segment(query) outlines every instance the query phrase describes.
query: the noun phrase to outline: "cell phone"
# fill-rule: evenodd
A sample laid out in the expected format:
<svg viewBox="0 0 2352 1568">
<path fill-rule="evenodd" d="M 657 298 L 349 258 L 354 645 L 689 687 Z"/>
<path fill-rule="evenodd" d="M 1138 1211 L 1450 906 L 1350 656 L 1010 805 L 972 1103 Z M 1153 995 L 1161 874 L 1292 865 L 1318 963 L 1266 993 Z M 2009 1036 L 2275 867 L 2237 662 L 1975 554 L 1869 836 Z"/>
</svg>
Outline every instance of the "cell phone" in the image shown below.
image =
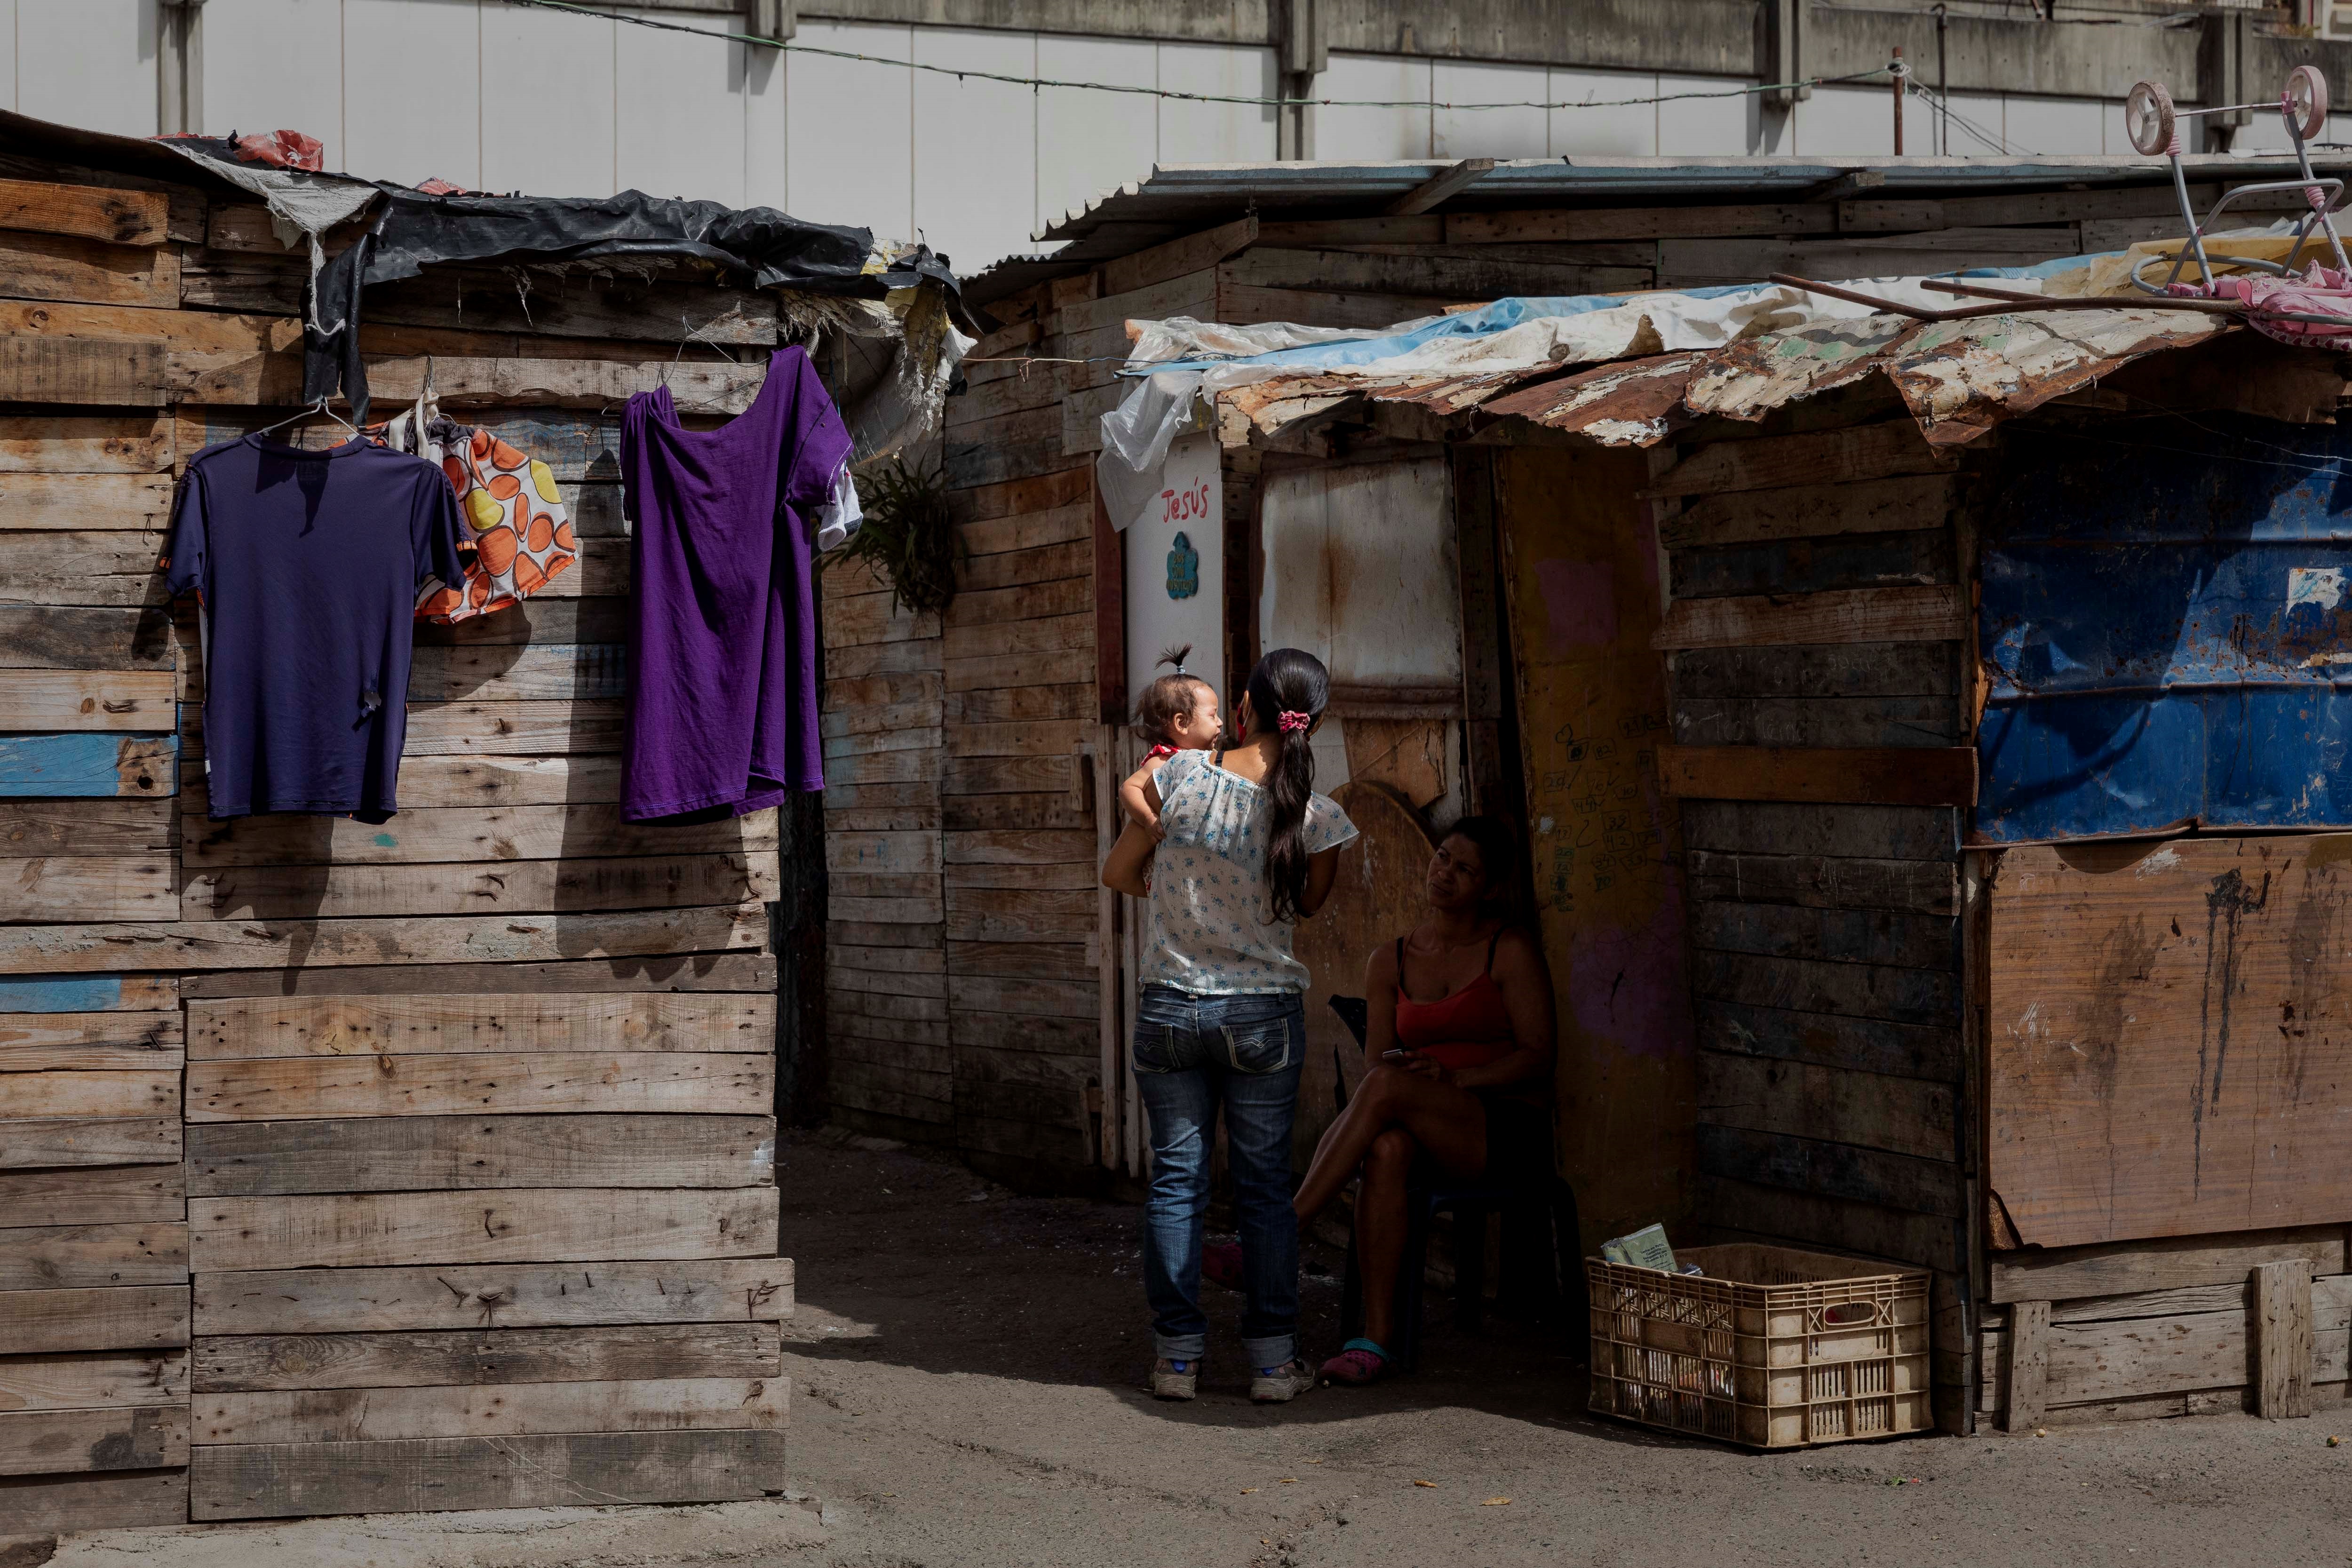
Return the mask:
<svg viewBox="0 0 2352 1568">
<path fill-rule="evenodd" d="M 1382 1060 L 1398 1060 L 1410 1058 L 1415 1053 L 1402 1048 L 1392 1048 L 1382 1053 Z"/>
</svg>

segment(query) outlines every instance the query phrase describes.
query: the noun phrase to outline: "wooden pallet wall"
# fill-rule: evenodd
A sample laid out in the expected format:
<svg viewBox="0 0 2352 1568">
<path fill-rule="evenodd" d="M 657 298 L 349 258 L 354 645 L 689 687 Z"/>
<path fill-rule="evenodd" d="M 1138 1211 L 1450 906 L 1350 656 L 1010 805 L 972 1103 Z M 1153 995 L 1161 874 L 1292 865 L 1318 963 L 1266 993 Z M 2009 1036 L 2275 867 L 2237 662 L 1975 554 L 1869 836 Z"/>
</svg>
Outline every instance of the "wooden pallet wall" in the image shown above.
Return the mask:
<svg viewBox="0 0 2352 1568">
<path fill-rule="evenodd" d="M 326 818 L 206 819 L 200 660 L 192 617 L 172 618 L 157 568 L 173 477 L 203 446 L 279 418 L 301 368 L 288 270 L 256 206 L 83 171 L 68 182 L 12 181 L 0 225 L 0 1534 L 186 1520 L 605 1500 L 670 1501 L 754 1497 L 781 1484 L 785 1410 L 777 1321 L 791 1310 L 791 1264 L 777 1256 L 773 1086 L 776 970 L 767 917 L 781 869 L 774 813 L 696 827 L 642 828 L 618 818 L 628 550 L 617 503 L 615 401 L 667 377 L 690 413 L 723 416 L 757 393 L 763 363 L 672 365 L 679 323 L 755 351 L 778 338 L 773 300 L 700 285 L 550 278 L 523 306 L 510 279 L 432 275 L 401 286 L 362 330 L 382 414 L 415 394 L 427 363 L 446 412 L 487 426 L 553 468 L 582 544 L 581 561 L 526 605 L 456 627 L 419 627 L 399 815 L 380 827 Z"/>
<path fill-rule="evenodd" d="M 1974 1152 L 1968 1129 L 1958 810 L 1969 802 L 1944 781 L 1974 757 L 1962 671 L 1968 627 L 1950 468 L 1901 416 L 1879 425 L 1696 446 L 1655 482 L 1671 596 L 1656 645 L 1670 651 L 1672 745 L 1659 758 L 1668 790 L 1680 795 L 1689 892 L 1690 972 L 1700 1047 L 1696 1215 L 1712 1226 L 1895 1258 L 1937 1271 L 1936 1378 L 1943 1420 L 1963 1423 L 1972 1342 L 1961 1308 L 1969 1265 Z"/>
</svg>

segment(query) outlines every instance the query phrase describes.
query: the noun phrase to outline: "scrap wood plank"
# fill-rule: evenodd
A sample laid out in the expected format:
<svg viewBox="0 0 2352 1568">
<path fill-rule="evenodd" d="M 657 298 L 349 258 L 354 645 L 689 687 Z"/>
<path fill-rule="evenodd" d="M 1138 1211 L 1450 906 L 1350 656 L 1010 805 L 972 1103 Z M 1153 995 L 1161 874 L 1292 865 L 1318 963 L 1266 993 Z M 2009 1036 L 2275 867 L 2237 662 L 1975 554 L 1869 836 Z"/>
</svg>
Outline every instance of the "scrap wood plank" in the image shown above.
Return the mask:
<svg viewBox="0 0 2352 1568">
<path fill-rule="evenodd" d="M 411 700 L 510 700 L 562 699 L 613 699 L 626 696 L 626 645 L 587 643 L 548 643 L 521 645 L 425 646 L 415 648 L 407 691 Z"/>
<path fill-rule="evenodd" d="M 190 873 L 225 868 L 395 866 L 438 862 L 474 863 L 744 854 L 775 850 L 781 839 L 773 809 L 717 822 L 675 826 L 630 824 L 623 820 L 617 802 L 560 804 L 404 808 L 389 822 L 371 826 L 344 817 L 263 816 L 183 821 L 182 858 Z M 205 808 L 201 785 L 190 787 L 188 808 L 191 817 Z"/>
<path fill-rule="evenodd" d="M 425 963 L 502 963 L 701 952 L 765 947 L 769 918 L 763 903 L 705 909 L 617 914 L 528 915 L 365 920 L 165 922 L 0 927 L 0 974 L 113 971 L 128 967 L 186 970 L 372 964 L 395 960 Z"/>
<path fill-rule="evenodd" d="M 0 337 L 0 401 L 21 403 L 52 402 L 70 405 L 154 405 L 170 396 L 171 374 L 166 346 L 162 340 Z M 12 277 L 10 267 L 21 258 L 8 254 L 14 247 L 0 244 L 0 280 Z M 0 282 L 0 292 L 11 289 L 9 283 Z"/>
<path fill-rule="evenodd" d="M 2315 1336 L 2313 1278 L 2300 1259 L 2258 1265 L 2251 1272 L 2252 1314 L 2256 1355 L 2253 1380 L 2257 1415 L 2268 1420 L 2306 1417 L 2312 1414 Z"/>
<path fill-rule="evenodd" d="M 620 765 L 615 756 L 404 756 L 398 781 L 402 810 L 394 823 L 405 825 L 419 810 L 462 806 L 477 809 L 534 805 L 610 804 L 619 799 Z M 761 825 L 751 819 L 736 819 L 754 830 Z M 748 847 L 757 844 L 757 836 L 742 841 Z M 339 850 L 333 857 L 340 861 L 346 857 Z"/>
<path fill-rule="evenodd" d="M 1791 645 L 1677 650 L 1669 658 L 1669 682 L 1676 699 L 1775 698 L 1780 699 L 1846 699 L 1864 697 L 1951 697 L 1958 691 L 1959 645 L 1935 642 Z"/>
<path fill-rule="evenodd" d="M 0 1290 L 186 1284 L 188 1279 L 184 1208 L 167 1218 L 139 1223 L 43 1225 L 10 1212 L 8 1228 L 0 1228 Z"/>
<path fill-rule="evenodd" d="M 2030 1299 L 2064 1300 L 2115 1296 L 2210 1285 L 2244 1286 L 2251 1270 L 2268 1263 L 2299 1259 L 2314 1277 L 2343 1275 L 2347 1269 L 2345 1226 L 2333 1223 L 2267 1231 L 2141 1239 L 2083 1247 L 1991 1254 L 1990 1301 L 2000 1303 Z"/>
<path fill-rule="evenodd" d="M 490 1192 L 414 1193 L 200 1198 L 189 1205 L 191 1268 L 200 1273 L 264 1268 L 294 1260 L 317 1267 L 386 1267 L 409 1265 L 773 1257 L 777 1237 L 778 1198 L 772 1186 L 716 1191 L 618 1188 L 502 1189 Z"/>
<path fill-rule="evenodd" d="M 1851 858 L 1871 860 L 1944 864 L 1957 861 L 1960 826 L 1956 813 L 1949 808 L 1692 801 L 1681 806 L 1684 840 L 1691 847 L 1725 854 Z"/>
<path fill-rule="evenodd" d="M 173 1404 L 185 1405 L 188 1400 L 188 1358 L 184 1350 L 151 1352 L 79 1352 L 14 1357 L 0 1362 L 0 1410 L 82 1410 Z"/>
<path fill-rule="evenodd" d="M 1691 962 L 1692 989 L 1697 994 L 1747 1005 L 1925 1025 L 1956 1026 L 1960 1017 L 1960 991 L 1948 962 L 1926 969 L 1743 952 L 1699 952 Z"/>
<path fill-rule="evenodd" d="M 467 755 L 525 756 L 618 752 L 625 723 L 625 702 L 606 700 L 487 701 L 411 703 L 403 757 Z"/>
<path fill-rule="evenodd" d="M 586 1266 L 536 1262 L 499 1266 L 287 1269 L 204 1274 L 194 1284 L 194 1325 L 200 1336 L 590 1327 L 650 1323 L 772 1322 L 793 1314 L 793 1266 L 790 1259 L 767 1258 L 672 1262 L 608 1261 Z"/>
<path fill-rule="evenodd" d="M 2003 1428 L 2012 1433 L 2031 1432 L 2041 1420 L 2051 1395 L 2050 1302 L 2038 1300 L 2016 1302 L 2011 1308 L 2006 1350 L 2007 1384 L 2003 1404 Z"/>
<path fill-rule="evenodd" d="M 0 1479 L 0 1534 L 31 1532 L 49 1538 L 65 1531 L 186 1524 L 189 1517 L 189 1471 L 183 1467 L 147 1471 L 110 1472 Z"/>
<path fill-rule="evenodd" d="M 1641 497 L 1657 499 L 1856 481 L 1948 471 L 1958 467 L 1955 455 L 1930 447 L 1915 421 L 1906 417 L 1874 424 L 1806 434 L 1715 442 L 1700 448 L 1654 480 Z"/>
<path fill-rule="evenodd" d="M 781 1375 L 781 1335 L 777 1325 L 766 1321 L 541 1329 L 472 1328 L 461 1331 L 287 1335 L 207 1335 L 193 1348 L 192 1384 L 197 1399 L 214 1393 L 355 1388 L 429 1387 L 706 1377 L 756 1378 Z"/>
<path fill-rule="evenodd" d="M 779 305 L 773 297 L 746 289 L 669 281 L 652 282 L 580 274 L 559 278 L 543 270 L 532 274 L 528 290 L 504 272 L 482 268 L 438 268 L 425 275 L 369 289 L 369 321 L 381 324 L 461 328 L 473 332 L 505 331 L 570 338 L 677 341 L 682 328 L 700 342 L 770 346 L 778 341 Z"/>
<path fill-rule="evenodd" d="M 155 1404 L 131 1407 L 80 1410 L 0 1411 L 0 1476 L 150 1469 L 186 1463 L 188 1449 L 189 1405 Z"/>
<path fill-rule="evenodd" d="M 779 1430 L 621 1432 L 428 1438 L 382 1442 L 204 1446 L 194 1449 L 190 1471 L 191 1517 L 199 1521 L 250 1518 L 572 1506 L 589 1499 L 600 1503 L 688 1503 L 757 1499 L 778 1487 L 784 1473 L 784 1434 Z"/>
<path fill-rule="evenodd" d="M 1173 279 L 1197 273 L 1251 246 L 1258 239 L 1260 225 L 1255 214 L 1108 261 L 1102 268 L 1103 292 L 1113 300 Z"/>
<path fill-rule="evenodd" d="M 1856 1200 L 1957 1219 L 1966 1212 L 1965 1184 L 1959 1167 L 1948 1159 L 1906 1156 L 1838 1142 L 1728 1126 L 1703 1120 L 1696 1128 L 1697 1170 L 1706 1174 L 1727 1176 L 1776 1187 Z"/>
<path fill-rule="evenodd" d="M 1973 748 L 1806 749 L 1741 746 L 1706 747 L 1660 746 L 1656 762 L 1663 793 L 1676 798 L 1905 805 L 1973 805 L 1977 794 L 1977 751 Z"/>
<path fill-rule="evenodd" d="M 117 735 L 100 732 L 0 736 L 0 796 L 89 797 L 168 796 L 177 793 L 178 737 L 169 734 Z"/>
<path fill-rule="evenodd" d="M 185 1285 L 49 1289 L 0 1291 L 0 1356 L 81 1351 L 144 1350 L 185 1346 L 189 1342 L 189 1290 Z"/>
<path fill-rule="evenodd" d="M 184 1186 L 180 1164 L 143 1164 L 114 1167 L 0 1172 L 0 1212 L 12 1225 L 27 1226 L 90 1226 L 175 1221 L 184 1216 Z M 5 1136 L 6 1124 L 0 1121 L 0 1136 Z"/>
<path fill-rule="evenodd" d="M 445 1388 L 227 1392 L 205 1395 L 194 1408 L 192 1441 L 200 1446 L 286 1443 L 346 1443 L 424 1438 L 611 1431 L 785 1430 L 790 1379 L 772 1378 L 681 1378 Z"/>
<path fill-rule="evenodd" d="M 1698 1117 L 1705 1123 L 1861 1147 L 1931 1160 L 1950 1161 L 1955 1151 L 1956 1114 L 1952 1088 L 1927 1081 L 1763 1058 L 1702 1051 L 1698 1067 Z"/>
<path fill-rule="evenodd" d="M 0 1073 L 71 1068 L 121 1070 L 179 1063 L 184 1028 L 179 1015 L 163 1013 L 90 1012 L 87 1013 L 0 1013 Z"/>
<path fill-rule="evenodd" d="M 651 992 L 572 996 L 541 994 L 301 998 L 268 997 L 193 1002 L 188 1009 L 190 1051 L 198 1059 L 313 1056 L 451 1054 L 471 1051 L 766 1051 L 773 1048 L 774 998 L 721 993 L 685 994 Z M 0 1017 L 0 1065 L 5 1062 L 8 1019 Z"/>
<path fill-rule="evenodd" d="M 174 661 L 169 618 L 161 607 L 0 605 L 0 667 L 21 668 L 121 669 L 171 668 Z"/>
<path fill-rule="evenodd" d="M 515 1187 L 742 1187 L 773 1182 L 775 1122 L 769 1115 L 629 1114 L 608 1111 L 582 1115 L 399 1117 L 197 1124 L 188 1130 L 189 1189 L 199 1196 L 419 1190 L 451 1191 Z"/>
<path fill-rule="evenodd" d="M 483 866 L 240 866 L 189 872 L 176 911 L 190 920 L 467 914 L 499 910 L 532 912 L 694 907 L 776 898 L 780 878 L 773 850 L 745 854 L 516 861 Z"/>
<path fill-rule="evenodd" d="M 128 1070 L 50 1070 L 11 1074 L 0 1091 L 5 1091 L 5 1109 L 9 1118 L 47 1119 L 82 1117 L 101 1118 L 136 1118 L 171 1112 L 179 1100 L 180 1069 L 175 1066 Z"/>
<path fill-rule="evenodd" d="M 2337 1080 L 2352 1069 L 2352 1043 L 2328 1023 L 2347 1002 L 2341 967 L 2304 957 L 2310 932 L 2336 931 L 2352 908 L 2352 837 L 2324 835 L 2021 847 L 2004 851 L 1990 892 L 1988 1178 L 2022 1243 L 2057 1247 L 2152 1237 L 2203 1236 L 2341 1220 L 2352 1197 L 2352 1131 L 2326 1100 L 2295 1086 Z"/>
<path fill-rule="evenodd" d="M 674 363 L 667 356 L 638 359 L 436 356 L 429 363 L 436 400 L 451 407 L 487 405 L 597 409 L 625 403 L 633 395 L 667 385 L 677 410 L 686 414 L 735 415 L 749 407 L 766 378 L 766 363 Z M 413 402 L 422 393 L 427 363 L 423 356 L 368 355 L 367 366 L 370 393 L 387 405 Z"/>
<path fill-rule="evenodd" d="M 118 1118 L 8 1118 L 5 1139 L 0 1139 L 0 1170 L 177 1162 L 182 1156 L 181 1120 L 176 1106 L 165 1116 Z"/>
<path fill-rule="evenodd" d="M 1830 233 L 1835 231 L 1835 206 L 1819 202 L 1717 206 L 1669 206 L 1577 210 L 1564 208 L 1444 214 L 1444 237 L 1447 244 L 1550 243 L 1603 240 Z"/>
<path fill-rule="evenodd" d="M 1801 905 L 1739 903 L 1706 900 L 1693 904 L 1690 930 L 1694 948 L 1773 957 L 1848 962 L 1901 969 L 1949 971 L 1955 968 L 1957 927 L 1951 918 L 1889 910 L 1812 909 Z"/>
<path fill-rule="evenodd" d="M 1943 473 L 1725 493 L 1708 497 L 1659 524 L 1660 543 L 1673 550 L 1862 533 L 1918 531 L 1944 526 L 1957 496 L 1957 478 Z"/>
<path fill-rule="evenodd" d="M 738 951 L 564 962 L 465 963 L 453 966 L 394 964 L 352 968 L 288 968 L 235 971 L 187 976 L 184 984 L 187 997 L 400 994 L 431 991 L 452 994 L 544 993 L 585 994 L 622 991 L 732 991 L 773 993 L 777 983 L 777 962 L 771 953 Z"/>
<path fill-rule="evenodd" d="M 1955 641 L 1966 637 L 1968 610 L 1965 589 L 1948 584 L 1829 590 L 1807 594 L 1743 595 L 1676 600 L 1667 608 L 1651 645 L 1660 650 L 1733 647 Z"/>
<path fill-rule="evenodd" d="M 169 199 L 160 191 L 124 189 L 53 182 L 0 179 L 0 228 L 83 237 L 126 246 L 162 246 L 165 242 Z"/>
<path fill-rule="evenodd" d="M 168 472 L 173 465 L 174 426 L 169 418 L 147 415 L 53 416 L 0 416 L 0 473 L 63 474 L 113 473 L 159 474 Z"/>
<path fill-rule="evenodd" d="M 175 247 L 146 244 L 123 245 L 84 236 L 0 230 L 0 299 L 69 301 L 176 313 L 181 302 L 181 255 Z M 36 392 L 30 398 L 12 393 L 8 401 L 40 401 L 46 395 Z M 50 395 L 47 400 L 68 405 L 80 400 L 68 395 Z"/>
<path fill-rule="evenodd" d="M 87 857 L 170 850 L 177 838 L 172 806 L 167 800 L 133 798 L 97 800 L 0 800 L 0 858 L 16 859 L 52 856 Z M 7 1011 L 5 1001 L 0 1001 L 0 1011 Z"/>
<path fill-rule="evenodd" d="M 1948 862 L 1868 858 L 1859 857 L 1740 853 L 1689 849 L 1685 858 L 1692 896 L 1698 899 L 1789 903 L 1831 909 L 1880 909 L 1943 915 L 1955 913 L 1958 906 L 1958 857 Z"/>
<path fill-rule="evenodd" d="M 374 1058 L 303 1058 L 190 1063 L 186 1079 L 186 1114 L 190 1121 L 257 1121 L 351 1116 L 582 1112 L 761 1112 L 772 1103 L 774 1062 L 764 1055 L 740 1053 L 626 1052 L 485 1052 Z"/>
<path fill-rule="evenodd" d="M 9 917 L 27 921 L 108 920 L 112 921 L 177 920 L 181 900 L 174 858 L 168 851 L 142 855 L 47 856 L 0 861 L 0 884 L 10 887 Z"/>
</svg>

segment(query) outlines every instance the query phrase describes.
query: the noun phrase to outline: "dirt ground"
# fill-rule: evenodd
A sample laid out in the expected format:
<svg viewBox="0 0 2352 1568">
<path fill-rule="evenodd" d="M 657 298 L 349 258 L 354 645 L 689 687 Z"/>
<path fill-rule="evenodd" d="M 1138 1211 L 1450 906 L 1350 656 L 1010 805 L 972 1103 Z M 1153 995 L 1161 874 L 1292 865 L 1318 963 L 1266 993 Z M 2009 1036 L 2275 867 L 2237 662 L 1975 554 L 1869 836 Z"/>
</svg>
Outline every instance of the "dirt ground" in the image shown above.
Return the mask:
<svg viewBox="0 0 2352 1568">
<path fill-rule="evenodd" d="M 793 1483 L 826 1503 L 829 1563 L 848 1565 L 1271 1565 L 1590 1564 L 1646 1568 L 1680 1558 L 1728 1565 L 1878 1563 L 2132 1564 L 2352 1562 L 2352 1408 L 2331 1400 L 2315 1418 L 2275 1424 L 2230 1416 L 2051 1429 L 2047 1437 L 1924 1437 L 1767 1455 L 1677 1439 L 1582 1414 L 1585 1386 L 1576 1349 L 1536 1331 L 1496 1323 L 1478 1340 L 1452 1331 L 1439 1294 L 1420 1373 L 1367 1390 L 1320 1388 L 1286 1407 L 1253 1407 L 1234 1353 L 1238 1297 L 1213 1289 L 1212 1345 L 1202 1398 L 1190 1405 L 1158 1403 L 1140 1391 L 1150 1348 L 1137 1267 L 1138 1209 L 1121 1205 L 1012 1197 L 942 1160 L 800 1142 L 785 1151 L 785 1244 L 798 1259 L 800 1311 L 790 1330 Z M 1305 1331 L 1311 1354 L 1337 1349 L 1339 1256 L 1310 1247 Z"/>
<path fill-rule="evenodd" d="M 1369 1390 L 1319 1389 L 1284 1407 L 1253 1407 L 1233 1346 L 1238 1298 L 1212 1289 L 1212 1350 L 1201 1400 L 1162 1405 L 1141 1392 L 1150 1350 L 1137 1268 L 1138 1208 L 1119 1204 L 1014 1197 L 947 1160 L 819 1137 L 790 1139 L 780 1163 L 785 1250 L 797 1260 L 799 1312 L 786 1332 L 792 1389 L 790 1499 L 698 1510 L 576 1510 L 331 1521 L 208 1531 L 121 1531 L 66 1542 L 54 1568 L 611 1568 L 729 1563 L 764 1568 L 1431 1568 L 1434 1563 L 1582 1565 L 1890 1563 L 2117 1565 L 2352 1563 L 2352 1407 L 2330 1399 L 2315 1418 L 2274 1424 L 2231 1416 L 2053 1429 L 2043 1437 L 1915 1438 L 1763 1456 L 1587 1417 L 1574 1348 L 1535 1330 L 1497 1323 L 1475 1340 L 1446 1327 L 1450 1303 L 1434 1294 L 1422 1373 Z M 1309 1247 L 1306 1333 L 1310 1354 L 1337 1348 L 1338 1256 Z"/>
</svg>

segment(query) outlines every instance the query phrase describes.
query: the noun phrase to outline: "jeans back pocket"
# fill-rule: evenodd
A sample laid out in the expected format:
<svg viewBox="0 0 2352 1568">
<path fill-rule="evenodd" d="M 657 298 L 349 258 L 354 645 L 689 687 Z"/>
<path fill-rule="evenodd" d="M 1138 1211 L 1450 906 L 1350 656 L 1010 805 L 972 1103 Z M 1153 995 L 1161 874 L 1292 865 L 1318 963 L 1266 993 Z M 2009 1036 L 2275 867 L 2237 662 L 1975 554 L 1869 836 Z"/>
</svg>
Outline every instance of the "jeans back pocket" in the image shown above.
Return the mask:
<svg viewBox="0 0 2352 1568">
<path fill-rule="evenodd" d="M 1300 1021 L 1294 1012 L 1286 1012 L 1265 1020 L 1221 1026 L 1231 1067 L 1240 1073 L 1260 1075 L 1280 1072 L 1293 1065 Z"/>
<path fill-rule="evenodd" d="M 1138 1019 L 1132 1032 L 1132 1060 L 1135 1070 L 1140 1073 L 1162 1073 L 1184 1070 L 1190 1064 L 1184 1060 L 1184 1044 L 1190 1033 L 1173 1026 Z"/>
</svg>

